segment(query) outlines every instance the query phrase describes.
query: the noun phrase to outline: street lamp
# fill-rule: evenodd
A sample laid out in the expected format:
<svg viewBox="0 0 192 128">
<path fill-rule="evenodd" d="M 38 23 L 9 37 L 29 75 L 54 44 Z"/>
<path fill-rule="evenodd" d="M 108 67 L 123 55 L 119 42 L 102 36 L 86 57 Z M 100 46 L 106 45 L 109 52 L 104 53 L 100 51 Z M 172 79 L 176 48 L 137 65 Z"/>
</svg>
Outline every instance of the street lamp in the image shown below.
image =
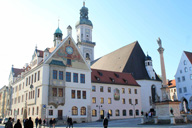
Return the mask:
<svg viewBox="0 0 192 128">
<path fill-rule="evenodd" d="M 133 105 L 134 117 L 135 119 L 135 107 L 137 104 L 138 103 L 132 104 L 131 102 L 131 105 Z"/>
<path fill-rule="evenodd" d="M 100 107 L 104 107 L 101 105 L 97 105 L 95 106 L 99 108 L 99 120 L 101 120 L 100 109 Z"/>
</svg>

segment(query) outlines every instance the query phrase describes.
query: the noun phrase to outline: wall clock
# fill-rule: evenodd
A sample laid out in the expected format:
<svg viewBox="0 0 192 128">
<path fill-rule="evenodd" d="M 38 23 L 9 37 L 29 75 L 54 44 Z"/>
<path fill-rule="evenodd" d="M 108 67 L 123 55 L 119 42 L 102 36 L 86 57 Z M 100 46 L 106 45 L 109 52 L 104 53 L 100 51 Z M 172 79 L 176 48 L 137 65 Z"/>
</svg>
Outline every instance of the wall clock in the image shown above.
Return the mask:
<svg viewBox="0 0 192 128">
<path fill-rule="evenodd" d="M 67 54 L 71 54 L 69 55 L 73 54 L 73 48 L 71 46 L 67 46 L 66 49 Z"/>
</svg>

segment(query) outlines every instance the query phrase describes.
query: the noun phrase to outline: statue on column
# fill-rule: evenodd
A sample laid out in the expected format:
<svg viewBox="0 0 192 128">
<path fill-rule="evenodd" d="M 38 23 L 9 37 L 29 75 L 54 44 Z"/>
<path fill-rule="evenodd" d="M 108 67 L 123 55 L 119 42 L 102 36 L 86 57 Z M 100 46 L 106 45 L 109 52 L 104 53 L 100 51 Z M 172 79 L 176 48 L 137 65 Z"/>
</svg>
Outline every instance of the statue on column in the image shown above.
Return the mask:
<svg viewBox="0 0 192 128">
<path fill-rule="evenodd" d="M 161 46 L 162 48 L 162 43 L 160 38 L 158 38 L 157 42 L 160 48 Z"/>
</svg>

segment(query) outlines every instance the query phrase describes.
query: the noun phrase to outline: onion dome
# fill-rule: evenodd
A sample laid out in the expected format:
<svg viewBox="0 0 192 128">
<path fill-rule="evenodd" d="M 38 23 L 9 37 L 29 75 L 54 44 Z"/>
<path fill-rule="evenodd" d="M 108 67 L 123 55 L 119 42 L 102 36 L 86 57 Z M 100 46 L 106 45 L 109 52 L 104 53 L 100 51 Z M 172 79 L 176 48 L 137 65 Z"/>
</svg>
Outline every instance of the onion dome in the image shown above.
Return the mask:
<svg viewBox="0 0 192 128">
<path fill-rule="evenodd" d="M 55 34 L 62 34 L 62 32 L 59 27 L 58 27 L 55 32 Z"/>
<path fill-rule="evenodd" d="M 146 58 L 145 56 L 145 61 L 148 60 L 152 60 L 152 58 L 147 54 Z"/>
</svg>

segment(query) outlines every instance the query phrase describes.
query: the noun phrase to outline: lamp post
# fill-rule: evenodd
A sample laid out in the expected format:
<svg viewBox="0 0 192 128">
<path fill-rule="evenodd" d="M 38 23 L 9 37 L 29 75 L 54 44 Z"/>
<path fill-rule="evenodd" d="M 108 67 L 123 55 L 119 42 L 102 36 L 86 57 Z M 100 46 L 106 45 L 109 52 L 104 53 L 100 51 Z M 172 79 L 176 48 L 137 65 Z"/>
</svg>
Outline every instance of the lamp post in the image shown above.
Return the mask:
<svg viewBox="0 0 192 128">
<path fill-rule="evenodd" d="M 99 120 L 101 120 L 100 109 L 100 107 L 104 107 L 101 105 L 97 105 L 95 106 L 99 108 Z"/>
<path fill-rule="evenodd" d="M 131 105 L 133 105 L 134 117 L 135 119 L 135 107 L 137 104 L 136 103 L 134 104 L 131 103 Z"/>
</svg>

